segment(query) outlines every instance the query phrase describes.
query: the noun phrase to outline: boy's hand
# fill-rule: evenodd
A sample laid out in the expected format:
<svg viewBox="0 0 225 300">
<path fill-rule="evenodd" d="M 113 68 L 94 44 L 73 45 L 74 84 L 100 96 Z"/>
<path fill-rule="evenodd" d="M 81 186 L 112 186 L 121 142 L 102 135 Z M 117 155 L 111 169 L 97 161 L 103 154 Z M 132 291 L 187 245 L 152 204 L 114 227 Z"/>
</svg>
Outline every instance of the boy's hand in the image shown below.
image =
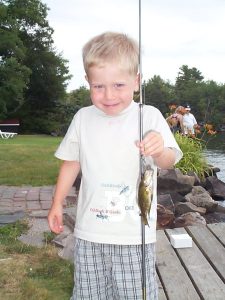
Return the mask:
<svg viewBox="0 0 225 300">
<path fill-rule="evenodd" d="M 53 203 L 48 215 L 48 220 L 49 226 L 52 232 L 58 234 L 62 232 L 63 232 L 63 209 L 62 205 L 58 205 Z"/>
<path fill-rule="evenodd" d="M 150 156 L 154 158 L 156 158 L 163 154 L 164 148 L 164 144 L 163 139 L 160 133 L 153 131 L 147 134 L 141 142 L 137 142 L 137 145 L 140 149 L 141 154 L 144 156 Z"/>
</svg>

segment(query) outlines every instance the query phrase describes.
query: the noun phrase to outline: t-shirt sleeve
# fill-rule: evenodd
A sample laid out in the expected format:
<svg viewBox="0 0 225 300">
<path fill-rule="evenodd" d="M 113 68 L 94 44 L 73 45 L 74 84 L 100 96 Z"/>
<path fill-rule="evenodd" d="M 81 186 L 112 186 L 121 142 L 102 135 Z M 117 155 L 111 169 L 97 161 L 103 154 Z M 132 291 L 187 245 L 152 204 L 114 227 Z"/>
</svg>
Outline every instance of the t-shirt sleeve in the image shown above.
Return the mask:
<svg viewBox="0 0 225 300">
<path fill-rule="evenodd" d="M 55 156 L 60 159 L 68 161 L 79 161 L 79 151 L 79 113 L 77 113 L 74 117 L 68 129 L 66 134 L 63 139 L 55 153 Z"/>
</svg>

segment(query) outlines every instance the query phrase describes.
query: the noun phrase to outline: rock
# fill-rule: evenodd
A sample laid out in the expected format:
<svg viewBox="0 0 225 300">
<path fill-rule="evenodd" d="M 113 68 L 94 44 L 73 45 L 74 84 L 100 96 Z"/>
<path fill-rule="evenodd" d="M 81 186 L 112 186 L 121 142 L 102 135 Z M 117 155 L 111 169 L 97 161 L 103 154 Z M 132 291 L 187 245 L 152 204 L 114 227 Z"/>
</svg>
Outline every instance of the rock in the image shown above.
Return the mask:
<svg viewBox="0 0 225 300">
<path fill-rule="evenodd" d="M 220 204 L 219 202 L 218 205 L 216 209 L 216 212 L 223 213 L 225 214 L 225 206 L 221 205 Z"/>
<path fill-rule="evenodd" d="M 204 216 L 206 220 L 207 224 L 218 223 L 225 222 L 225 216 L 224 212 L 213 212 L 215 213 L 211 213 L 207 214 Z"/>
<path fill-rule="evenodd" d="M 206 208 L 207 212 L 213 212 L 215 211 L 218 204 L 216 201 L 214 201 L 207 191 L 202 187 L 200 186 L 194 186 L 192 189 L 191 193 L 188 193 L 185 197 L 186 201 L 189 202 L 190 202 L 199 207 L 203 207 Z"/>
<path fill-rule="evenodd" d="M 25 216 L 25 212 L 23 211 L 18 211 L 18 212 L 11 214 L 1 214 L 0 217 L 0 226 L 8 224 L 14 223 L 19 220 L 23 219 Z"/>
<path fill-rule="evenodd" d="M 191 191 L 193 185 L 194 185 L 195 181 L 195 177 L 193 176 L 183 175 L 181 171 L 178 169 L 168 169 L 166 170 L 160 170 L 158 176 L 158 182 L 157 187 L 158 185 L 158 194 L 163 194 L 172 192 L 178 192 L 183 195 L 184 195 Z"/>
<path fill-rule="evenodd" d="M 171 210 L 167 209 L 163 206 L 159 204 L 157 206 L 157 229 L 162 229 L 166 227 L 167 228 L 173 228 L 173 222 L 175 218 L 174 214 Z"/>
<path fill-rule="evenodd" d="M 209 166 L 208 164 L 209 169 L 208 173 L 205 174 L 205 177 L 212 176 L 218 177 L 217 176 L 216 172 L 217 173 L 220 172 L 220 168 L 214 166 L 209 164 Z"/>
<path fill-rule="evenodd" d="M 192 203 L 190 202 L 186 202 L 184 203 L 177 203 L 176 206 L 176 214 L 180 215 L 184 214 L 188 212 L 197 212 L 201 214 L 202 215 L 204 215 L 206 212 L 206 208 L 202 207 L 198 207 Z"/>
<path fill-rule="evenodd" d="M 186 213 L 177 218 L 176 218 L 174 223 L 175 227 L 182 227 L 196 225 L 206 225 L 206 221 L 204 217 L 203 217 L 197 212 L 189 212 L 187 213 Z"/>
<path fill-rule="evenodd" d="M 195 179 L 194 185 L 201 185 L 201 180 L 200 179 L 194 171 L 191 171 L 186 174 L 189 176 L 193 176 Z"/>
<path fill-rule="evenodd" d="M 37 219 L 33 218 L 29 220 L 29 227 L 30 227 L 27 233 L 26 234 L 22 234 L 18 239 L 22 242 L 28 245 L 34 246 L 39 248 L 43 247 L 46 243 L 45 239 L 44 238 L 44 232 L 50 232 L 47 219 Z"/>
<path fill-rule="evenodd" d="M 163 195 L 159 195 L 158 194 L 157 199 L 158 204 L 162 205 L 163 207 L 168 209 L 174 213 L 175 211 L 175 207 L 172 199 L 170 194 L 161 194 Z"/>
<path fill-rule="evenodd" d="M 206 180 L 205 187 L 212 197 L 213 199 L 218 200 L 225 200 L 225 183 L 217 178 L 218 177 L 212 176 L 210 176 L 206 178 Z"/>
<path fill-rule="evenodd" d="M 179 202 L 184 202 L 186 201 L 183 195 L 179 194 L 180 193 L 173 191 L 175 192 L 170 192 L 170 195 L 174 204 L 178 203 Z"/>
<path fill-rule="evenodd" d="M 65 259 L 67 259 L 73 262 L 74 262 L 74 250 L 75 238 L 72 232 L 71 234 L 67 235 L 67 237 L 63 239 L 62 244 L 63 242 L 63 248 L 58 252 L 59 256 Z"/>
<path fill-rule="evenodd" d="M 72 231 L 74 230 L 76 217 L 76 212 L 77 206 L 73 207 L 72 207 L 64 209 L 63 220 L 64 224 L 66 224 L 71 230 Z"/>
</svg>

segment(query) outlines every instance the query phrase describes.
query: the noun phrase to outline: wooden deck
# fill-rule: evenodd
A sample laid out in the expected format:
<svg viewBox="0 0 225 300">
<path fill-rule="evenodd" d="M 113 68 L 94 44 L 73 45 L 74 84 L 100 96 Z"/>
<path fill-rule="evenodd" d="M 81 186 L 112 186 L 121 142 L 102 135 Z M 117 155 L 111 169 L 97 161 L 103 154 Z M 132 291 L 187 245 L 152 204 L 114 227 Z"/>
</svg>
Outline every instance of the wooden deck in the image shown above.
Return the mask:
<svg viewBox="0 0 225 300">
<path fill-rule="evenodd" d="M 185 228 L 180 228 L 157 231 L 157 269 L 159 285 L 159 300 L 193 300 L 197 299 L 218 300 L 225 300 L 225 223 L 218 223 L 216 224 L 210 224 L 206 226 L 192 226 Z M 193 241 L 191 248 L 174 249 L 170 243 L 169 235 L 176 233 L 187 233 L 191 236 Z"/>
</svg>

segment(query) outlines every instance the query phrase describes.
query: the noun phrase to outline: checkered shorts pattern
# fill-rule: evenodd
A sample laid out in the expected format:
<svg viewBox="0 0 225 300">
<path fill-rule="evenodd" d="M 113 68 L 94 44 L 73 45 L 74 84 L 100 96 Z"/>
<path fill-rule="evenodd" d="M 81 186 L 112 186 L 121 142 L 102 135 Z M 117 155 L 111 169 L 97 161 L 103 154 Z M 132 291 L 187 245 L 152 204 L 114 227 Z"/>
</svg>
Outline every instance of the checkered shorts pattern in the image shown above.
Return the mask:
<svg viewBox="0 0 225 300">
<path fill-rule="evenodd" d="M 141 245 L 124 245 L 102 244 L 94 243 L 79 239 L 76 239 L 75 246 L 75 271 L 74 276 L 75 284 L 73 294 L 71 300 L 81 300 L 85 299 L 94 300 L 132 300 L 134 299 L 141 300 L 142 298 L 141 252 Z M 158 290 L 156 278 L 155 261 L 155 244 L 146 244 L 146 300 L 158 300 Z"/>
</svg>

